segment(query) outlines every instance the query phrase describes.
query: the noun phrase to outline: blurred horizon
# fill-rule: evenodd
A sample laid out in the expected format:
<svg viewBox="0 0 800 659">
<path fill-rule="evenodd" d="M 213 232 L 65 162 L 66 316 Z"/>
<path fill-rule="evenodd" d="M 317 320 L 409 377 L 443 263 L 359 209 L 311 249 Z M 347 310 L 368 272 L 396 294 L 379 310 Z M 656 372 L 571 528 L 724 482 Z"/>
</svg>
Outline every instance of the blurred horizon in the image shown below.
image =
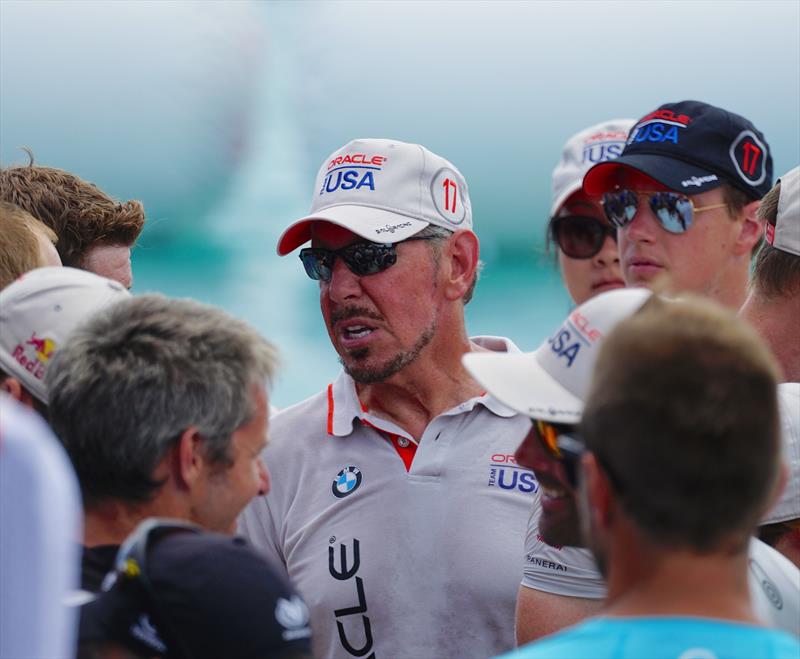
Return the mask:
<svg viewBox="0 0 800 659">
<path fill-rule="evenodd" d="M 121 199 L 142 199 L 148 215 L 146 229 L 134 252 L 134 293 L 154 290 L 216 304 L 251 322 L 280 347 L 285 361 L 272 401 L 283 407 L 321 390 L 340 368 L 319 316 L 316 285 L 307 279 L 295 255 L 278 259 L 274 243 L 284 227 L 307 211 L 317 167 L 328 154 L 355 137 L 387 137 L 420 143 L 452 161 L 467 178 L 486 269 L 467 312 L 470 333 L 506 335 L 530 351 L 556 326 L 571 307 L 551 258 L 542 253 L 550 200 L 550 176 L 568 136 L 590 125 L 614 117 L 639 117 L 668 100 L 699 99 L 746 116 L 763 132 L 773 152 L 776 178 L 800 161 L 800 2 L 779 2 L 355 2 L 23 2 L 4 0 L 0 5 L 0 159 L 3 166 L 28 162 L 21 146 L 31 147 L 38 164 L 68 169 Z"/>
</svg>

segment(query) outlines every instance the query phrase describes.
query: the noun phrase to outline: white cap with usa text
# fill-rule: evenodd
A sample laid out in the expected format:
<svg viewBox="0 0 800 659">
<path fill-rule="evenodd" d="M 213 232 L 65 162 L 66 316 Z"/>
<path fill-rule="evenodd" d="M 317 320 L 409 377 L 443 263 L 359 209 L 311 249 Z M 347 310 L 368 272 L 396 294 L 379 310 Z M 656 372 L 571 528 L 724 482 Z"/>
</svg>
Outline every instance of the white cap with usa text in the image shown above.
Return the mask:
<svg viewBox="0 0 800 659">
<path fill-rule="evenodd" d="M 650 290 L 642 288 L 626 288 L 599 294 L 573 310 L 556 332 L 535 351 L 528 353 L 493 353 L 475 352 L 467 353 L 462 359 L 464 366 L 487 391 L 502 403 L 518 412 L 533 418 L 554 423 L 576 424 L 580 422 L 590 385 L 593 368 L 605 337 L 620 322 L 640 309 L 652 294 Z"/>
<path fill-rule="evenodd" d="M 453 164 L 420 145 L 387 139 L 358 139 L 350 142 L 330 155 L 322 164 L 317 176 L 309 214 L 288 226 L 279 239 L 277 249 L 279 255 L 284 256 L 311 239 L 311 227 L 315 221 L 326 221 L 340 226 L 370 241 L 380 243 L 395 243 L 407 239 L 431 224 L 453 231 L 472 228 L 472 213 L 466 180 Z"/>
</svg>

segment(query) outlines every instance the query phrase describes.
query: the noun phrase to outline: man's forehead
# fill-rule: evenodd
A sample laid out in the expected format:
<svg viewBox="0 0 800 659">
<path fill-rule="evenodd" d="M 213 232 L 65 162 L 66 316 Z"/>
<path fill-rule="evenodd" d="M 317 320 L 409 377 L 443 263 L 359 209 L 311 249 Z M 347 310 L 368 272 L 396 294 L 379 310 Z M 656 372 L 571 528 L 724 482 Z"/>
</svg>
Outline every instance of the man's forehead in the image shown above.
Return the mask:
<svg viewBox="0 0 800 659">
<path fill-rule="evenodd" d="M 311 224 L 310 231 L 312 244 L 320 244 L 340 246 L 346 245 L 358 240 L 362 240 L 362 238 L 353 232 L 343 227 L 333 223 L 325 221 L 316 221 Z"/>
<path fill-rule="evenodd" d="M 609 177 L 608 181 L 610 188 L 617 187 L 638 190 L 665 191 L 670 189 L 649 176 L 638 170 L 628 166 L 620 165 L 613 172 Z"/>
</svg>

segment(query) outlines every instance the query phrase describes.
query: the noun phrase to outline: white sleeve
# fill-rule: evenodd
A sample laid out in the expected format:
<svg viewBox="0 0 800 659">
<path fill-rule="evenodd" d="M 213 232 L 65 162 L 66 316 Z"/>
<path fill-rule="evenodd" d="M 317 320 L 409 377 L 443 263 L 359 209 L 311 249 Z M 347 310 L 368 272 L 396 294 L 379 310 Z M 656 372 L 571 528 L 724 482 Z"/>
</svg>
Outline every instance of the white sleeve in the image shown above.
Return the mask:
<svg viewBox="0 0 800 659">
<path fill-rule="evenodd" d="M 776 550 L 758 539 L 752 538 L 749 546 L 748 576 L 753 608 L 757 616 L 769 626 L 787 631 L 800 637 L 800 570 L 790 561 Z"/>
<path fill-rule="evenodd" d="M 278 569 L 282 574 L 288 578 L 285 558 L 279 542 L 279 535 L 275 525 L 268 495 L 264 496 L 258 496 L 251 501 L 240 515 L 237 522 L 238 533 L 244 537 Z"/>
<path fill-rule="evenodd" d="M 541 507 L 537 497 L 532 510 L 526 535 L 523 577 L 521 586 L 559 595 L 592 599 L 603 599 L 606 595 L 606 586 L 590 551 L 584 548 L 570 547 L 556 547 L 546 544 L 538 532 L 538 520 L 541 513 Z"/>
<path fill-rule="evenodd" d="M 67 596 L 78 588 L 80 569 L 79 540 L 82 536 L 82 517 L 79 488 L 72 466 L 63 448 L 41 418 L 0 394 L 0 591 L 2 598 L 0 609 L 0 658 L 35 657 L 44 659 L 74 656 L 77 630 L 77 609 L 67 605 Z"/>
</svg>

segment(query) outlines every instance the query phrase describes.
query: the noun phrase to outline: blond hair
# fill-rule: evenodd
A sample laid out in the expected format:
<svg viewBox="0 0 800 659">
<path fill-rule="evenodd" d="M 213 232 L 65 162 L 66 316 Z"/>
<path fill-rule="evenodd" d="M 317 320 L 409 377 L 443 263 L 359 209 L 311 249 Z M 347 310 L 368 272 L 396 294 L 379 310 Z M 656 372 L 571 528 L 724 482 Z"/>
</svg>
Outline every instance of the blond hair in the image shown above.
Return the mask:
<svg viewBox="0 0 800 659">
<path fill-rule="evenodd" d="M 24 273 L 35 268 L 45 265 L 42 261 L 39 242 L 40 236 L 55 244 L 57 240 L 56 234 L 49 228 L 26 211 L 13 204 L 0 201 L 0 290 Z"/>
</svg>

